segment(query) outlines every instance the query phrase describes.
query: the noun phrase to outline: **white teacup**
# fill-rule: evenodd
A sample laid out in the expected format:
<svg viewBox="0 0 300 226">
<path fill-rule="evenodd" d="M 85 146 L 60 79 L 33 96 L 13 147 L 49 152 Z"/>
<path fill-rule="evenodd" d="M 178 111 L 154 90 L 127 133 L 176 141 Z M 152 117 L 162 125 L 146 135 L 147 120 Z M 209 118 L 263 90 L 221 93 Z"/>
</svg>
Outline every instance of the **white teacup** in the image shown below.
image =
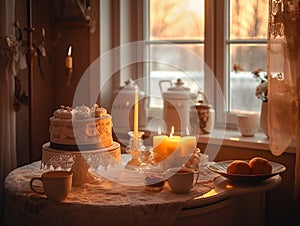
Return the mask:
<svg viewBox="0 0 300 226">
<path fill-rule="evenodd" d="M 72 179 L 73 173 L 69 171 L 50 171 L 42 174 L 41 177 L 35 177 L 30 180 L 30 188 L 35 192 L 41 194 L 45 194 L 49 200 L 56 201 L 62 201 L 66 199 L 71 190 L 72 186 Z M 38 181 L 37 180 L 41 181 L 43 186 L 43 191 L 41 191 L 37 190 L 36 185 L 34 185 L 34 181 Z"/>
<path fill-rule="evenodd" d="M 177 168 L 171 168 L 167 170 L 168 182 L 169 185 L 173 193 L 182 194 L 187 193 L 191 192 L 190 191 L 194 186 L 197 182 L 199 174 L 200 173 L 196 173 L 193 169 L 189 168 L 181 168 L 175 167 Z M 196 180 L 195 178 L 195 174 L 197 175 Z"/>
<path fill-rule="evenodd" d="M 238 114 L 237 117 L 237 125 L 238 129 L 242 135 L 242 136 L 246 136 L 251 137 L 249 136 L 254 136 L 257 131 L 258 131 L 259 125 L 259 114 Z"/>
</svg>

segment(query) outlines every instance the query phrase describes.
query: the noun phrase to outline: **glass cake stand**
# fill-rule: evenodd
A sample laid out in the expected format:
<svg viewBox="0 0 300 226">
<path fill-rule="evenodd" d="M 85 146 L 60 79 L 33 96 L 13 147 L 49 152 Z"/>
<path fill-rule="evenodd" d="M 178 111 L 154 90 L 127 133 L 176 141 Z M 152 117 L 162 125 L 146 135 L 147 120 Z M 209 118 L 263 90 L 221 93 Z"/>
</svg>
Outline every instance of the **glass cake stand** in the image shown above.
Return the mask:
<svg viewBox="0 0 300 226">
<path fill-rule="evenodd" d="M 67 151 L 55 149 L 50 147 L 50 141 L 42 146 L 43 152 L 42 154 L 41 169 L 48 170 L 67 170 L 73 172 L 73 176 L 72 185 L 77 186 L 86 183 L 95 183 L 101 181 L 101 178 L 96 175 L 91 171 L 101 168 L 105 169 L 109 167 L 113 167 L 121 164 L 121 152 L 119 143 L 115 142 L 109 147 L 95 150 L 75 151 Z"/>
</svg>

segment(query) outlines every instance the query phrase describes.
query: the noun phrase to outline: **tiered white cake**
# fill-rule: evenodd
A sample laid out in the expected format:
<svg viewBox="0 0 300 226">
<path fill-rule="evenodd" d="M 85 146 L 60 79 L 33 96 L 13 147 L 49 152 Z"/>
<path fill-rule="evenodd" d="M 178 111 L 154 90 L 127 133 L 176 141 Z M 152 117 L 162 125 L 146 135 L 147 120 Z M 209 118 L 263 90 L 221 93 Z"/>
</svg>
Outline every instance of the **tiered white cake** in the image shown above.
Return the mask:
<svg viewBox="0 0 300 226">
<path fill-rule="evenodd" d="M 43 152 L 41 164 L 41 168 L 46 169 L 56 169 L 71 170 L 73 173 L 73 185 L 79 185 L 85 183 L 92 183 L 99 180 L 89 172 L 92 167 L 96 171 L 101 168 L 105 169 L 110 166 L 114 166 L 121 163 L 121 153 L 120 144 L 113 141 L 112 134 L 112 117 L 107 112 L 105 108 L 95 105 L 91 108 L 84 106 L 79 106 L 74 108 L 62 106 L 54 112 L 52 117 L 49 118 L 50 124 L 49 128 L 50 138 L 50 142 L 45 143 L 42 148 Z"/>
<path fill-rule="evenodd" d="M 96 106 L 90 108 L 86 106 L 79 106 L 74 108 L 61 106 L 61 108 L 56 110 L 53 115 L 50 119 L 50 125 L 49 129 L 50 137 L 50 143 L 51 147 L 64 150 L 89 150 L 109 147 L 113 144 L 112 131 L 112 117 L 107 112 L 105 108 Z"/>
</svg>

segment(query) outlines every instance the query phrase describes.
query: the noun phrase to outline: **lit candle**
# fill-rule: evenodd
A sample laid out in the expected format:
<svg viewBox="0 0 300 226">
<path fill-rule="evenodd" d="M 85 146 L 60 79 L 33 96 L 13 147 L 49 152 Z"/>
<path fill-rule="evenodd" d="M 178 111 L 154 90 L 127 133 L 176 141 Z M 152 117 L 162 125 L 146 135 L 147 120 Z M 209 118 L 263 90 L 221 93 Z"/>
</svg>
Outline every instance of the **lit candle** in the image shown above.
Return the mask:
<svg viewBox="0 0 300 226">
<path fill-rule="evenodd" d="M 167 144 L 166 142 L 168 137 L 165 135 L 161 135 L 161 129 L 159 126 L 158 131 L 158 135 L 154 136 L 153 139 L 153 151 L 155 154 L 155 158 L 157 161 L 161 161 L 165 156 L 166 158 L 167 152 Z"/>
<path fill-rule="evenodd" d="M 68 52 L 67 56 L 65 60 L 65 66 L 67 69 L 71 69 L 72 67 L 72 56 L 71 55 L 72 47 L 70 46 L 68 50 Z"/>
<path fill-rule="evenodd" d="M 179 136 L 175 136 L 174 133 L 174 126 L 172 126 L 171 130 L 170 135 L 167 140 L 167 155 L 171 155 L 175 150 L 176 153 L 180 152 L 180 143 L 181 137 Z"/>
<path fill-rule="evenodd" d="M 138 87 L 139 86 L 135 85 L 135 89 L 134 104 L 134 137 L 137 138 L 138 138 L 138 98 L 139 92 Z"/>
<path fill-rule="evenodd" d="M 188 127 L 186 127 L 186 132 L 187 136 L 182 137 L 180 147 L 181 145 L 181 154 L 184 155 L 189 155 L 193 154 L 195 149 L 197 145 L 196 141 L 196 137 L 194 136 L 190 136 Z"/>
<path fill-rule="evenodd" d="M 161 135 L 161 127 L 158 127 L 158 135 Z"/>
<path fill-rule="evenodd" d="M 153 151 L 155 154 L 155 159 L 156 161 L 160 161 L 168 157 L 174 152 L 176 152 L 176 154 L 180 153 L 180 143 L 181 137 L 179 136 L 175 136 L 174 133 L 174 127 L 172 127 L 171 132 L 169 136 L 163 135 L 161 135 L 160 126 L 158 130 L 158 135 L 153 137 Z"/>
<path fill-rule="evenodd" d="M 174 151 L 175 153 L 176 154 L 180 153 L 181 148 L 180 145 L 181 137 L 179 136 L 174 136 L 171 132 L 170 135 L 168 139 L 167 140 L 167 155 L 171 155 Z"/>
</svg>

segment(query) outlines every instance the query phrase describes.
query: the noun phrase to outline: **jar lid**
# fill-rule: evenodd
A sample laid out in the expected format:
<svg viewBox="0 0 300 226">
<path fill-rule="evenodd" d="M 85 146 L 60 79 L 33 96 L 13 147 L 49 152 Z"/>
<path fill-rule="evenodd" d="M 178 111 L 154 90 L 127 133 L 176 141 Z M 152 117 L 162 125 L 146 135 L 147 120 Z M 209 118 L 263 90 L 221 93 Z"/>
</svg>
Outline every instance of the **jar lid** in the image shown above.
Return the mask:
<svg viewBox="0 0 300 226">
<path fill-rule="evenodd" d="M 196 94 L 191 92 L 189 88 L 183 86 L 184 84 L 181 79 L 177 79 L 177 82 L 173 84 L 175 84 L 175 86 L 169 87 L 167 91 L 163 93 L 163 97 L 169 99 L 194 99 L 196 98 Z"/>
<path fill-rule="evenodd" d="M 135 91 L 135 87 L 136 83 L 131 79 L 129 79 L 124 82 L 125 84 L 124 86 L 120 86 L 117 90 L 114 91 L 116 92 L 127 92 L 134 93 Z M 145 95 L 144 90 L 143 92 L 140 88 L 139 90 L 139 94 L 141 95 Z"/>
<path fill-rule="evenodd" d="M 195 108 L 196 110 L 201 109 L 210 109 L 212 106 L 209 104 L 201 103 L 197 103 L 193 106 L 191 106 L 191 108 Z"/>
<path fill-rule="evenodd" d="M 169 88 L 168 87 L 168 91 L 176 91 L 180 92 L 183 91 L 188 92 L 191 90 L 187 87 L 182 86 L 184 85 L 183 81 L 179 78 L 174 84 L 176 85 Z"/>
</svg>

